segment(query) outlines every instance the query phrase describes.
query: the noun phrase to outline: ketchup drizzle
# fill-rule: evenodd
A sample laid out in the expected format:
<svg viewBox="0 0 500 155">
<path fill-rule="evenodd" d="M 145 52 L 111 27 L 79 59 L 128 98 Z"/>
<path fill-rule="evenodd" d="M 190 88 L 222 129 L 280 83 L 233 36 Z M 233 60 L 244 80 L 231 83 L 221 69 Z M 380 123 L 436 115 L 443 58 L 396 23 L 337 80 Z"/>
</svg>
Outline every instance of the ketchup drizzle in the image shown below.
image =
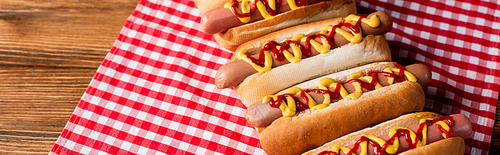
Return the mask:
<svg viewBox="0 0 500 155">
<path fill-rule="evenodd" d="M 275 108 L 279 108 L 283 101 L 283 97 L 292 97 L 295 102 L 297 111 L 303 111 L 309 108 L 307 107 L 309 106 L 304 105 L 304 103 L 302 103 L 298 100 L 297 99 L 294 95 L 286 93 L 287 94 L 279 95 L 278 95 L 276 100 L 275 100 L 272 98 L 269 99 L 268 103 L 271 107 Z"/>
<path fill-rule="evenodd" d="M 351 34 L 354 35 L 355 33 L 359 33 L 360 32 L 360 28 L 362 19 L 367 17 L 367 14 L 365 14 L 361 16 L 358 20 L 355 25 L 353 25 L 350 23 L 343 23 L 343 26 L 347 29 L 348 29 Z"/>
<path fill-rule="evenodd" d="M 359 79 L 351 79 L 349 80 L 345 83 L 349 83 L 358 82 L 359 83 L 361 87 L 369 91 L 370 91 L 375 89 L 375 85 L 371 85 L 371 84 L 366 82 Z M 372 79 L 372 84 L 374 80 L 375 82 L 376 80 L 375 78 L 373 81 Z M 376 85 L 376 82 L 375 83 Z"/>
<path fill-rule="evenodd" d="M 304 46 L 297 41 L 291 40 L 286 40 L 283 45 L 277 51 L 275 47 L 280 45 L 275 41 L 271 41 L 263 45 L 260 51 L 258 59 L 255 59 L 248 55 L 246 56 L 251 62 L 263 67 L 265 66 L 265 58 L 264 51 L 271 51 L 271 55 L 275 58 L 276 61 L 282 61 L 284 57 L 283 52 L 289 48 L 291 44 L 295 45 L 301 49 L 302 53 L 302 58 L 306 58 L 311 56 L 311 46 L 310 40 L 318 37 L 326 40 L 326 42 L 332 47 L 330 48 L 335 48 L 333 38 L 336 33 L 336 27 L 344 26 L 348 29 L 351 34 L 358 33 L 360 32 L 360 25 L 363 18 L 366 18 L 367 14 L 361 16 L 358 20 L 355 25 L 348 23 L 340 23 L 336 25 L 329 31 L 330 33 L 328 36 L 323 34 L 318 34 L 307 36 Z M 298 0 L 300 1 L 295 0 L 298 7 L 300 2 L 300 4 L 304 3 L 307 4 L 307 0 Z M 403 79 L 397 79 L 398 82 L 405 80 Z M 233 10 L 236 5 L 233 4 Z M 268 6 L 266 1 L 266 6 Z M 235 1 L 237 0 L 233 0 L 233 2 Z M 281 0 L 280 1 L 281 4 Z"/>
<path fill-rule="evenodd" d="M 231 3 L 232 4 L 230 8 L 231 12 L 236 16 L 239 18 L 241 18 L 250 17 L 257 9 L 257 2 L 253 3 L 251 9 L 249 13 L 240 13 L 237 11 L 235 10 L 238 8 L 238 4 L 237 0 L 232 0 Z M 260 0 L 264 5 L 266 9 L 266 11 L 270 14 L 268 15 L 274 16 L 278 14 L 278 9 L 281 4 L 282 4 L 282 0 L 276 0 L 276 10 L 273 10 L 267 0 Z M 300 1 L 295 0 L 296 4 L 298 7 L 302 6 L 307 5 L 308 1 L 309 0 L 298 0 Z"/>
<path fill-rule="evenodd" d="M 317 34 L 315 35 L 311 35 L 306 38 L 305 45 L 304 44 L 306 50 L 311 51 L 311 45 L 312 47 L 310 40 L 316 38 L 316 37 L 320 38 L 325 39 L 328 44 L 332 47 L 334 47 L 334 46 L 332 38 L 325 36 L 327 35 L 321 34 Z"/>
<path fill-rule="evenodd" d="M 237 0 L 232 0 L 231 2 L 232 4 L 230 8 L 231 12 L 236 16 L 239 18 L 242 18 L 249 17 L 256 11 L 257 7 L 255 7 L 256 5 L 256 3 L 254 3 L 253 8 L 252 7 L 249 13 L 240 13 L 237 11 L 236 10 L 238 6 L 237 4 L 238 4 Z"/>
<path fill-rule="evenodd" d="M 267 42 L 269 43 L 264 44 L 260 51 L 258 59 L 255 59 L 249 55 L 247 55 L 247 58 L 252 62 L 262 67 L 266 66 L 265 65 L 265 51 L 274 51 L 276 45 L 277 47 L 278 43 L 274 41 Z M 276 60 L 281 59 L 282 61 L 283 57 L 281 53 L 281 55 L 277 55 L 275 54 L 273 55 Z M 275 53 L 277 52 L 272 52 Z"/>
<path fill-rule="evenodd" d="M 304 90 L 302 90 L 300 94 L 300 96 L 304 102 L 303 104 L 308 106 L 310 101 L 309 102 L 309 98 L 306 95 L 307 92 L 313 92 L 317 94 L 321 94 L 326 95 L 324 94 L 329 94 L 329 95 L 331 99 L 335 99 L 338 98 L 339 94 L 339 93 L 336 94 L 327 90 L 317 89 L 306 90 L 308 89 Z"/>
<path fill-rule="evenodd" d="M 299 1 L 295 0 L 294 0 L 296 4 L 297 8 L 298 7 L 302 6 L 307 5 L 308 1 L 309 0 L 297 0 Z"/>
<path fill-rule="evenodd" d="M 277 13 L 277 11 L 279 7 L 281 4 L 281 0 L 277 0 L 276 3 L 276 10 L 273 10 L 268 3 L 269 2 L 265 0 L 261 0 L 261 1 L 264 5 L 266 7 L 266 11 L 272 16 L 275 16 Z M 255 9 L 257 7 L 257 3 L 255 3 L 253 5 Z"/>
<path fill-rule="evenodd" d="M 404 81 L 404 66 L 394 62 L 396 68 L 400 69 L 398 75 L 381 71 L 377 71 L 369 72 L 368 75 L 372 77 L 372 81 L 369 83 L 359 79 L 351 79 L 345 82 L 337 82 L 334 91 L 318 89 L 310 89 L 302 90 L 299 96 L 301 97 L 304 103 L 301 102 L 294 97 L 294 95 L 288 93 L 277 96 L 277 102 L 271 98 L 268 103 L 272 107 L 279 108 L 284 96 L 286 97 L 288 96 L 293 97 L 296 103 L 297 108 L 297 112 L 300 112 L 310 108 L 308 107 L 309 103 L 309 98 L 304 94 L 308 92 L 313 92 L 319 94 L 329 94 L 331 100 L 337 99 L 337 98 L 341 97 L 340 94 L 341 87 L 343 83 L 347 83 L 358 82 L 360 86 L 368 91 L 374 90 L 377 83 L 378 79 L 377 75 L 380 75 L 388 77 L 394 77 L 396 82 L 400 82 Z"/>
<path fill-rule="evenodd" d="M 400 65 L 397 65 L 398 71 L 399 69 L 398 77 L 395 78 L 396 83 L 397 82 L 401 82 L 404 81 L 405 76 L 404 75 L 404 66 Z"/>
<path fill-rule="evenodd" d="M 330 151 L 323 151 L 318 154 L 319 155 L 339 155 L 337 153 Z"/>
<path fill-rule="evenodd" d="M 328 37 L 331 38 L 333 38 L 336 33 L 335 29 L 338 27 L 341 27 L 342 25 L 342 23 L 338 23 L 338 24 L 333 26 Z"/>
<path fill-rule="evenodd" d="M 279 108 L 280 104 L 281 106 L 282 100 L 284 95 L 280 95 L 276 97 L 278 98 L 275 100 L 272 98 L 269 99 L 268 103 L 271 107 L 275 108 Z"/>
<path fill-rule="evenodd" d="M 305 58 L 310 57 L 311 55 L 311 51 L 306 48 L 305 47 L 305 46 L 301 44 L 297 41 L 291 40 L 286 40 L 284 45 L 279 48 L 279 52 L 282 56 L 283 55 L 282 53 L 289 48 L 290 48 L 290 45 L 294 45 L 300 48 L 302 52 L 302 57 Z M 276 59 L 276 60 L 281 61 L 281 60 Z"/>
<path fill-rule="evenodd" d="M 374 155 L 383 155 L 384 153 L 384 151 L 380 145 L 377 145 L 379 144 L 373 141 L 369 141 L 369 144 L 373 147 Z"/>
<path fill-rule="evenodd" d="M 374 153 L 376 155 L 383 155 L 388 146 L 394 143 L 395 139 L 401 136 L 402 140 L 406 140 L 408 144 L 411 144 L 409 149 L 416 148 L 419 139 L 420 140 L 421 139 L 424 126 L 430 126 L 434 124 L 439 121 L 443 121 L 447 124 L 449 125 L 450 129 L 449 131 L 444 130 L 442 126 L 439 125 L 437 126 L 439 130 L 450 138 L 453 133 L 454 122 L 453 119 L 449 116 L 443 116 L 443 117 L 436 119 L 432 120 L 428 120 L 424 122 L 419 124 L 419 127 L 416 133 L 417 137 L 415 142 L 412 142 L 410 135 L 410 131 L 405 129 L 398 129 L 396 133 L 387 140 L 385 144 L 381 147 L 375 142 L 363 136 L 357 141 L 356 142 L 352 148 L 346 155 L 351 155 L 357 151 L 360 146 L 361 143 L 367 141 L 372 147 L 373 145 Z M 318 154 L 325 155 L 338 155 L 337 153 L 330 151 L 324 151 Z"/>
</svg>

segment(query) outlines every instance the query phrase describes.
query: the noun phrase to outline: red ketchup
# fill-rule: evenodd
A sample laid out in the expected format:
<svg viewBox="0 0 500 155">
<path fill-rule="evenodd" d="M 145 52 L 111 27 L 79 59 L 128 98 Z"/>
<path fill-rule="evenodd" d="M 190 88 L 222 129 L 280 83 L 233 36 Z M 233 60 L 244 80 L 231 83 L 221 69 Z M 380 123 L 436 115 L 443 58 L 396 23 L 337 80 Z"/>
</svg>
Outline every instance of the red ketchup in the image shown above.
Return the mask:
<svg viewBox="0 0 500 155">
<path fill-rule="evenodd" d="M 360 26 L 362 19 L 366 17 L 366 14 L 361 16 L 358 20 L 355 25 L 347 23 L 340 23 L 334 26 L 330 32 L 329 36 L 322 34 L 311 35 L 306 38 L 305 45 L 301 45 L 298 41 L 291 40 L 287 40 L 283 43 L 285 44 L 278 49 L 275 47 L 280 45 L 275 41 L 271 41 L 263 45 L 260 51 L 258 59 L 255 59 L 250 56 L 246 56 L 251 62 L 260 66 L 263 67 L 265 66 L 265 56 L 264 52 L 269 51 L 276 61 L 282 61 L 284 57 L 283 52 L 289 48 L 291 44 L 299 47 L 302 52 L 302 58 L 306 58 L 311 56 L 311 50 L 312 44 L 311 46 L 310 40 L 318 37 L 326 40 L 327 43 L 334 49 L 334 43 L 333 38 L 336 32 L 335 28 L 342 25 L 346 27 L 352 33 L 360 33 Z M 235 11 L 236 6 L 237 4 L 236 0 L 232 0 L 231 10 Z M 307 0 L 298 0 L 300 1 L 295 0 L 298 6 L 302 3 L 307 3 Z M 243 14 L 235 13 L 242 16 L 247 15 L 248 14 Z M 397 79 L 398 82 L 405 80 L 403 79 Z M 251 12 L 254 12 L 256 7 L 254 7 Z M 262 1 L 267 5 L 268 7 L 267 2 Z M 282 0 L 278 0 L 279 4 Z M 404 73 L 400 73 L 400 75 L 402 74 Z"/>
<path fill-rule="evenodd" d="M 268 103 L 271 107 L 275 108 L 279 108 L 279 107 L 282 103 L 284 98 L 289 97 L 293 98 L 293 101 L 294 99 L 296 105 L 297 111 L 303 111 L 309 108 L 307 107 L 309 106 L 304 105 L 304 103 L 302 103 L 296 98 L 292 94 L 286 93 L 287 94 L 279 95 L 278 95 L 276 100 L 275 100 L 272 98 L 269 99 Z"/>
<path fill-rule="evenodd" d="M 351 33 L 353 36 L 355 33 L 359 33 L 360 32 L 360 28 L 362 19 L 367 17 L 367 14 L 365 14 L 361 16 L 358 20 L 355 25 L 353 25 L 349 23 L 344 23 L 343 26 L 348 29 Z"/>
<path fill-rule="evenodd" d="M 303 6 L 307 5 L 308 1 L 309 0 L 294 0 L 296 4 L 297 7 Z"/>
<path fill-rule="evenodd" d="M 282 61 L 284 58 L 283 52 L 290 47 L 291 44 L 295 45 L 301 49 L 302 53 L 302 58 L 305 58 L 310 57 L 311 53 L 310 50 L 308 50 L 302 45 L 299 42 L 291 40 L 287 40 L 284 45 L 278 49 L 275 47 L 280 45 L 275 41 L 271 41 L 263 45 L 260 51 L 258 59 L 255 59 L 250 56 L 246 56 L 251 62 L 263 67 L 265 66 L 265 51 L 269 51 L 276 61 Z"/>
<path fill-rule="evenodd" d="M 370 91 L 375 89 L 375 85 L 370 85 L 372 84 L 366 82 L 359 79 L 351 79 L 349 80 L 345 83 L 349 83 L 358 82 L 362 88 L 366 89 L 366 90 Z M 373 79 L 371 83 L 373 83 L 373 81 L 374 81 L 378 80 L 376 79 L 377 78 Z M 376 82 L 374 83 L 375 84 L 376 84 Z"/>
<path fill-rule="evenodd" d="M 309 51 L 305 46 L 301 44 L 297 41 L 291 40 L 286 40 L 284 45 L 280 47 L 279 51 L 281 55 L 285 50 L 286 50 L 291 47 L 290 46 L 290 45 L 294 45 L 298 47 L 299 47 L 302 52 L 302 57 L 305 58 L 310 57 L 311 55 L 310 49 Z M 280 61 L 279 59 L 278 61 Z"/>
<path fill-rule="evenodd" d="M 311 35 L 306 38 L 305 45 L 304 45 L 306 49 L 310 51 L 311 49 L 311 44 L 310 40 L 316 38 L 316 37 L 320 38 L 325 39 L 328 44 L 332 47 L 334 47 L 334 42 L 332 38 L 325 36 L 327 35 L 321 34 L 317 34 L 315 35 Z"/>
<path fill-rule="evenodd" d="M 404 66 L 401 65 L 396 62 L 394 62 L 395 66 L 398 70 L 398 74 L 397 75 L 392 73 L 383 72 L 377 71 L 379 72 L 374 72 L 368 73 L 373 77 L 377 77 L 372 75 L 373 74 L 381 75 L 389 78 L 395 78 L 395 82 L 401 82 L 405 80 L 404 70 Z"/>
<path fill-rule="evenodd" d="M 405 129 L 399 129 L 393 136 L 389 138 L 383 146 L 378 145 L 376 142 L 372 141 L 364 136 L 363 136 L 357 141 L 356 142 L 352 148 L 346 155 L 350 155 L 354 154 L 357 149 L 359 148 L 361 143 L 364 142 L 368 142 L 374 149 L 374 154 L 377 155 L 383 155 L 388 146 L 390 146 L 395 140 L 397 137 L 401 136 L 403 141 L 404 139 L 409 144 L 411 144 L 409 149 L 416 148 L 418 141 L 423 136 L 422 133 L 424 129 L 424 126 L 430 126 L 434 124 L 439 121 L 443 121 L 449 125 L 450 127 L 450 131 L 446 131 L 442 126 L 438 125 L 438 129 L 448 137 L 449 137 L 453 134 L 453 130 L 452 129 L 454 125 L 454 123 L 453 119 L 449 116 L 443 116 L 443 117 L 436 119 L 432 120 L 428 120 L 424 122 L 419 124 L 419 127 L 416 133 L 417 137 L 415 142 L 412 142 L 410 135 L 410 131 Z M 318 154 L 320 155 L 338 155 L 337 153 L 330 151 L 324 151 L 320 153 Z"/>
<path fill-rule="evenodd" d="M 306 38 L 305 45 L 301 45 L 298 41 L 290 40 L 286 40 L 282 46 L 278 49 L 275 47 L 280 45 L 275 41 L 271 41 L 263 45 L 260 51 L 258 59 L 255 59 L 250 56 L 246 56 L 250 61 L 262 67 L 266 66 L 265 65 L 265 51 L 270 51 L 273 58 L 277 61 L 282 61 L 284 57 L 283 52 L 287 49 L 292 45 L 299 47 L 302 52 L 302 57 L 306 58 L 311 56 L 311 45 L 310 40 L 318 37 L 326 40 L 326 41 L 333 49 L 334 45 L 333 37 L 335 34 L 335 27 L 345 26 L 352 33 L 360 33 L 360 26 L 362 19 L 366 17 L 366 14 L 361 16 L 358 20 L 355 25 L 348 23 L 340 23 L 334 26 L 330 32 L 329 36 L 322 34 L 311 35 Z M 320 94 L 324 94 L 329 93 L 331 99 L 335 99 L 340 97 L 340 88 L 341 84 L 339 81 L 336 88 L 333 92 L 318 89 L 308 90 L 301 92 L 301 97 L 306 103 L 302 103 L 290 94 L 279 95 L 277 101 L 270 99 L 269 103 L 271 107 L 279 108 L 283 99 L 284 95 L 293 97 L 296 103 L 298 112 L 308 109 L 309 99 L 305 96 L 305 92 L 314 92 Z M 377 83 L 377 75 L 382 75 L 388 77 L 394 77 L 396 82 L 400 82 L 404 80 L 404 67 L 396 63 L 395 64 L 400 71 L 398 75 L 395 75 L 391 73 L 381 72 L 373 72 L 368 74 L 372 77 L 372 81 L 368 83 L 358 79 L 352 79 L 346 82 L 347 83 L 357 82 L 360 83 L 361 87 L 367 90 L 374 90 Z M 307 2 L 307 0 L 295 0 L 298 6 L 305 5 Z M 235 5 L 233 2 L 233 8 Z"/>
<path fill-rule="evenodd" d="M 309 100 L 305 93 L 312 92 L 319 94 L 329 94 L 331 101 L 340 97 L 340 93 L 342 82 L 337 82 L 334 90 L 333 91 L 317 89 L 303 90 L 300 92 L 300 96 L 304 102 L 304 104 L 296 98 L 292 94 L 288 94 L 278 95 L 277 99 L 276 101 L 271 98 L 267 103 L 272 107 L 279 108 L 282 102 L 283 98 L 288 96 L 293 98 L 296 103 L 297 108 L 297 112 L 300 112 L 310 108 L 308 106 L 310 101 Z M 376 75 L 381 75 L 387 77 L 394 77 L 396 82 L 400 82 L 404 81 L 404 66 L 398 64 L 398 63 L 394 62 L 395 66 L 399 69 L 398 75 L 394 74 L 395 73 L 390 73 L 379 71 L 370 72 L 368 73 L 372 78 L 371 82 L 369 83 L 359 79 L 350 79 L 344 83 L 349 83 L 358 82 L 362 88 L 368 91 L 374 90 L 378 80 L 378 76 Z"/>
<path fill-rule="evenodd" d="M 260 53 L 258 59 L 255 59 L 248 55 L 247 57 L 251 62 L 256 64 L 262 67 L 266 66 L 265 65 L 265 51 L 273 51 L 277 48 L 275 48 L 278 44 L 278 43 L 274 41 L 271 41 L 265 44 L 264 44 L 260 51 Z M 276 60 L 279 59 L 283 59 L 281 54 L 281 58 L 279 55 L 274 55 Z"/>
<path fill-rule="evenodd" d="M 236 0 L 232 0 L 231 3 L 232 4 L 230 8 L 231 12 L 236 16 L 239 18 L 241 18 L 250 17 L 252 13 L 253 14 L 256 10 L 258 8 L 254 7 L 252 8 L 249 13 L 241 13 L 236 10 L 238 6 L 237 7 L 238 2 Z"/>
<path fill-rule="evenodd" d="M 251 9 L 249 13 L 239 13 L 237 10 L 238 6 L 238 2 L 236 0 L 232 0 L 230 9 L 233 14 L 239 18 L 242 18 L 249 17 L 256 11 L 257 7 L 257 2 L 253 3 L 253 7 Z M 264 5 L 266 7 L 266 11 L 270 14 L 269 15 L 273 16 L 277 15 L 277 11 L 272 9 L 266 0 L 261 0 L 261 1 Z M 276 6 L 280 6 L 282 2 L 282 0 L 277 0 L 276 2 Z M 306 5 L 307 4 L 307 0 L 299 0 L 301 1 L 305 1 Z"/>
<path fill-rule="evenodd" d="M 313 89 L 311 90 L 303 90 L 300 92 L 300 96 L 304 102 L 303 104 L 305 105 L 309 105 L 309 99 L 306 95 L 307 92 L 313 92 L 319 94 L 324 94 L 322 95 L 329 94 L 331 99 L 333 99 L 337 98 L 340 94 L 340 93 L 335 94 L 334 92 L 331 92 L 327 90 L 317 89 Z"/>
</svg>

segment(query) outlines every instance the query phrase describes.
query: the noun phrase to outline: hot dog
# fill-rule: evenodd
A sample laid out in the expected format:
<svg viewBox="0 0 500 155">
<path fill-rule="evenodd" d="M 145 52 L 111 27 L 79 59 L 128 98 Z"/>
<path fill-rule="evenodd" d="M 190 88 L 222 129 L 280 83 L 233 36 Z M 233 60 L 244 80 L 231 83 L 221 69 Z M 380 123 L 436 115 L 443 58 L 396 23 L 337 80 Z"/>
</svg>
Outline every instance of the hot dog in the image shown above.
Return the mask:
<svg viewBox="0 0 500 155">
<path fill-rule="evenodd" d="M 211 34 L 215 34 L 214 37 L 219 44 L 225 48 L 233 51 L 241 44 L 269 33 L 275 31 L 296 25 L 322 20 L 334 17 L 338 17 L 356 13 L 355 1 L 351 0 L 241 0 L 219 0 L 215 1 L 195 0 L 195 4 L 203 14 L 200 23 L 200 28 L 204 33 Z M 243 4 L 248 7 L 242 7 Z M 243 8 L 248 8 L 248 10 L 242 9 Z"/>
<path fill-rule="evenodd" d="M 431 72 L 425 65 L 419 64 L 404 67 L 393 62 L 380 62 L 366 65 L 328 75 L 304 82 L 274 95 L 264 96 L 261 103 L 257 102 L 247 107 L 246 119 L 252 124 L 256 126 L 260 134 L 261 147 L 269 154 L 299 154 L 349 133 L 399 116 L 406 113 L 422 111 L 425 103 L 425 95 L 421 85 L 427 85 L 431 78 Z M 261 119 L 259 115 L 276 115 L 278 112 L 283 116 L 274 116 L 270 121 L 261 124 L 255 123 L 254 118 Z M 270 108 L 273 104 L 279 108 Z M 277 109 L 279 111 L 264 112 Z M 262 105 L 266 103 L 272 105 Z"/>
<path fill-rule="evenodd" d="M 224 7 L 221 7 L 205 12 L 202 16 L 200 23 L 200 28 L 204 33 L 208 34 L 212 34 L 219 33 L 225 31 L 230 28 L 242 25 L 264 19 L 263 14 L 258 12 L 255 6 L 258 3 L 253 3 L 254 5 L 248 4 L 252 11 L 249 15 L 248 21 L 240 21 L 243 19 L 234 14 L 235 10 L 227 7 L 239 7 L 238 9 L 242 8 L 237 5 L 245 2 L 237 2 L 234 0 L 229 2 L 233 5 L 228 5 Z M 275 3 L 276 10 L 269 10 L 270 14 L 275 14 L 275 15 L 286 12 L 291 10 L 290 4 L 285 0 L 273 0 L 276 4 Z M 321 2 L 323 0 L 308 0 L 308 4 L 313 4 Z M 297 4 L 292 4 L 296 2 L 291 0 L 292 6 Z M 260 1 L 264 3 L 268 3 L 268 1 Z M 300 0 L 298 4 L 300 4 Z"/>
<path fill-rule="evenodd" d="M 283 112 L 279 109 L 279 105 L 270 105 L 268 100 L 268 102 L 258 102 L 254 103 L 247 108 L 247 112 L 245 116 L 249 123 L 255 127 L 262 128 L 267 126 L 273 121 L 278 118 L 283 116 Z M 416 77 L 416 81 L 423 87 L 424 87 L 430 82 L 431 78 L 431 73 L 429 69 L 425 65 L 421 64 L 412 64 L 414 65 L 405 66 L 404 69 Z M 311 107 L 307 107 L 308 103 L 307 98 L 302 98 L 303 95 L 299 94 L 293 94 L 294 98 L 297 99 L 296 111 L 303 111 Z M 303 92 L 308 94 L 315 103 L 321 103 L 325 100 L 324 91 L 322 95 L 321 91 L 312 89 L 314 90 Z M 379 84 L 384 87 L 390 85 L 388 81 L 392 77 L 387 77 L 386 71 L 381 73 L 377 74 L 376 78 Z M 339 83 L 345 88 L 347 93 L 351 94 L 356 93 L 356 89 L 353 85 L 353 79 L 348 82 Z M 329 102 L 332 103 L 344 98 L 339 94 L 335 94 L 329 94 L 330 98 Z M 335 87 L 330 87 L 327 89 L 331 92 L 340 92 L 340 87 L 337 91 Z M 365 92 L 371 91 L 363 87 L 362 91 Z M 399 71 L 396 71 L 395 75 L 399 74 Z M 363 79 L 361 80 L 367 81 L 367 79 Z M 325 78 L 323 81 L 329 79 Z M 334 95 L 337 97 L 332 97 Z"/>
<path fill-rule="evenodd" d="M 464 114 L 456 114 L 442 117 L 441 115 L 429 112 L 423 112 L 404 115 L 395 119 L 379 124 L 373 127 L 364 129 L 344 136 L 304 154 L 319 154 L 326 155 L 331 154 L 344 155 L 351 152 L 359 155 L 388 154 L 389 151 L 392 154 L 435 154 L 460 155 L 464 154 L 465 146 L 464 139 L 466 139 L 472 134 L 472 126 L 470 120 Z M 403 136 L 400 134 L 415 134 L 414 139 L 409 136 Z M 387 146 L 396 144 L 400 146 L 385 149 Z M 394 140 L 399 139 L 393 143 L 389 139 Z M 360 153 L 362 150 L 367 152 Z M 425 135 L 425 141 L 423 138 Z"/>
<path fill-rule="evenodd" d="M 392 21 L 389 15 L 384 12 L 379 11 L 366 16 L 360 20 L 361 17 L 351 15 L 346 18 L 336 18 L 298 26 L 276 32 L 246 43 L 240 46 L 230 62 L 220 67 L 215 77 L 215 83 L 218 88 L 223 88 L 234 87 L 243 103 L 247 106 L 261 99 L 264 95 L 276 93 L 278 91 L 306 80 L 345 69 L 373 62 L 382 61 L 390 61 L 391 57 L 389 47 L 383 35 L 392 28 Z M 284 53 L 276 56 L 264 56 L 272 53 L 278 53 L 280 52 Z M 353 32 L 347 29 L 351 27 L 354 28 Z M 371 27 L 368 23 L 374 24 Z M 277 50 L 279 46 L 282 50 Z M 264 65 L 266 60 L 268 65 Z M 274 50 L 279 52 L 271 52 Z M 356 35 L 352 36 L 351 33 Z"/>
</svg>

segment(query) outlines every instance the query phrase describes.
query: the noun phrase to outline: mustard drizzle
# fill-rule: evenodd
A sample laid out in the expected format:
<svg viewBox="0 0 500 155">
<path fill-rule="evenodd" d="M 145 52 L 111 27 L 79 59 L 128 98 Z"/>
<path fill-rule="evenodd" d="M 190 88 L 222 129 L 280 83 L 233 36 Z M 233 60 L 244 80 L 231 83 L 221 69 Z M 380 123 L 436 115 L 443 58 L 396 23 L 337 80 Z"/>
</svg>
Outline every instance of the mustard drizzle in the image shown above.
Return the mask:
<svg viewBox="0 0 500 155">
<path fill-rule="evenodd" d="M 265 55 L 264 62 L 265 60 L 265 66 L 260 66 L 254 63 L 251 59 L 255 59 L 246 55 L 248 49 L 241 49 L 236 52 L 237 53 L 236 58 L 244 60 L 252 65 L 256 71 L 261 72 L 269 72 L 272 68 L 272 57 L 270 53 L 269 55 L 270 50 L 266 50 L 262 51 Z M 349 31 L 349 32 L 339 28 L 338 26 L 327 25 L 322 28 L 319 34 L 326 36 L 335 27 L 335 32 L 340 34 L 352 43 L 357 43 L 361 42 L 362 38 L 362 33 L 360 27 L 358 27 L 360 32 L 356 33 Z M 291 63 L 296 63 L 301 61 L 304 52 L 300 48 L 293 44 L 290 44 L 291 49 L 293 50 L 292 55 L 288 50 L 284 50 L 283 54 L 287 60 Z M 312 47 L 321 54 L 329 53 L 332 46 L 325 38 L 320 38 L 321 42 L 320 43 L 313 39 L 308 40 Z M 377 15 L 373 15 L 370 19 L 363 18 L 361 21 L 369 26 L 374 28 L 380 26 L 380 20 Z M 359 20 L 360 16 L 350 15 L 346 18 L 345 23 L 350 23 L 355 22 Z M 291 40 L 305 42 L 308 37 L 303 34 L 298 34 Z M 276 50 L 280 50 L 280 46 L 275 46 Z"/>
<path fill-rule="evenodd" d="M 257 9 L 264 19 L 267 19 L 273 17 L 267 10 L 267 7 L 271 8 L 274 12 L 275 10 L 276 12 L 277 4 L 276 0 L 268 0 L 267 2 L 268 6 L 267 6 L 260 0 L 243 0 L 240 4 L 241 11 L 237 6 L 237 2 L 233 1 L 225 3 L 224 8 L 229 9 L 233 11 L 233 7 L 235 12 L 232 13 L 236 16 L 237 16 L 238 18 L 242 23 L 246 23 L 249 22 L 250 18 L 251 9 L 249 5 L 250 5 L 250 2 L 256 4 L 254 5 L 258 8 Z M 295 0 L 287 0 L 288 3 L 291 10 L 299 9 L 305 6 L 297 6 Z M 240 17 L 239 18 L 237 14 L 248 14 L 248 16 L 244 17 Z"/>
<path fill-rule="evenodd" d="M 419 127 L 423 125 L 420 136 L 410 129 L 399 126 L 396 126 L 390 129 L 389 134 L 390 139 L 395 138 L 392 143 L 387 143 L 389 142 L 382 139 L 372 135 L 364 135 L 359 139 L 366 138 L 366 140 L 360 142 L 358 146 L 354 146 L 354 148 L 361 147 L 361 151 L 360 151 L 359 155 L 366 155 L 368 150 L 368 141 L 373 141 L 388 154 L 395 154 L 399 149 L 399 137 L 398 135 L 400 131 L 405 131 L 409 132 L 412 145 L 416 144 L 414 147 L 418 148 L 427 145 L 427 135 L 428 121 L 433 121 L 436 119 L 428 118 L 424 118 L 419 121 Z M 348 154 L 352 153 L 352 155 L 357 155 L 353 153 L 356 150 L 350 150 L 352 149 L 341 145 L 334 145 L 330 151 L 339 155 L 341 150 L 344 154 Z M 450 126 L 442 120 L 438 119 L 435 123 L 439 126 L 445 130 L 441 131 L 443 138 L 451 138 L 445 134 L 452 132 Z M 449 116 L 448 118 L 452 119 Z"/>
<path fill-rule="evenodd" d="M 234 7 L 234 11 L 233 14 L 237 16 L 236 14 L 249 14 L 251 12 L 251 8 L 248 5 L 250 1 L 251 0 L 243 0 L 240 4 L 240 6 L 241 10 L 234 6 L 237 5 L 237 4 L 230 2 L 225 3 L 224 8 L 232 10 Z M 250 21 L 250 16 L 246 17 L 238 17 L 238 18 L 242 23 L 246 23 Z"/>
<path fill-rule="evenodd" d="M 355 92 L 349 94 L 346 89 L 342 85 L 342 84 L 337 82 L 333 79 L 329 78 L 322 78 L 318 83 L 317 87 L 322 90 L 326 90 L 328 91 L 330 87 L 336 89 L 340 87 L 338 92 L 332 92 L 335 93 L 339 93 L 343 99 L 351 100 L 355 100 L 359 98 L 363 93 L 361 84 L 357 81 L 351 82 L 355 88 Z M 323 94 L 324 98 L 325 98 L 323 102 L 319 104 L 313 100 L 311 96 L 303 90 L 297 87 L 292 87 L 285 92 L 285 94 L 296 95 L 300 95 L 302 92 L 308 99 L 308 108 L 317 110 L 325 108 L 329 106 L 331 102 L 331 97 L 329 93 Z M 297 110 L 296 102 L 293 97 L 285 97 L 286 101 L 282 100 L 279 108 L 280 108 L 284 117 L 290 117 L 295 115 Z M 405 70 L 391 67 L 387 67 L 381 72 L 385 72 L 393 74 L 394 71 L 403 72 L 408 81 L 417 82 L 416 77 L 411 73 Z M 360 73 L 353 73 L 350 78 L 364 80 L 369 81 L 366 83 L 372 83 L 373 77 L 369 76 L 365 76 Z M 263 98 L 262 103 L 269 103 L 271 98 L 277 100 L 279 95 L 268 95 Z M 379 89 L 383 87 L 377 80 L 374 88 Z M 395 82 L 388 84 L 391 85 Z"/>
</svg>

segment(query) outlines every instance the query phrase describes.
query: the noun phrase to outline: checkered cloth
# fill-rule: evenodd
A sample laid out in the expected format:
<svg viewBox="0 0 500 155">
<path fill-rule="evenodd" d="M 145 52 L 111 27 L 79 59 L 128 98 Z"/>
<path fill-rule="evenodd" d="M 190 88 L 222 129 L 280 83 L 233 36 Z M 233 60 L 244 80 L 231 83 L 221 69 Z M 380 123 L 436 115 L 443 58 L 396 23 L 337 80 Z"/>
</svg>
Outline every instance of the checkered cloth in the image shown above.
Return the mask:
<svg viewBox="0 0 500 155">
<path fill-rule="evenodd" d="M 264 154 L 259 143 L 258 134 L 244 119 L 245 108 L 232 89 L 215 89 L 213 78 L 218 68 L 229 60 L 232 54 L 215 43 L 211 35 L 206 35 L 199 31 L 200 12 L 191 1 L 142 0 L 128 19 L 109 53 L 105 58 L 53 148 L 49 154 L 176 154 Z M 402 64 L 423 63 L 430 67 L 433 74 L 431 84 L 425 89 L 427 96 L 426 110 L 444 114 L 461 113 L 467 115 L 473 123 L 473 133 L 466 141 L 466 154 L 488 154 L 494 123 L 497 101 L 500 87 L 499 41 L 500 9 L 497 1 L 422 1 L 416 2 L 393 0 L 381 1 L 357 1 L 358 12 L 363 14 L 379 10 L 387 12 L 393 17 L 394 27 L 386 36 L 391 48 L 394 60 Z"/>
</svg>

